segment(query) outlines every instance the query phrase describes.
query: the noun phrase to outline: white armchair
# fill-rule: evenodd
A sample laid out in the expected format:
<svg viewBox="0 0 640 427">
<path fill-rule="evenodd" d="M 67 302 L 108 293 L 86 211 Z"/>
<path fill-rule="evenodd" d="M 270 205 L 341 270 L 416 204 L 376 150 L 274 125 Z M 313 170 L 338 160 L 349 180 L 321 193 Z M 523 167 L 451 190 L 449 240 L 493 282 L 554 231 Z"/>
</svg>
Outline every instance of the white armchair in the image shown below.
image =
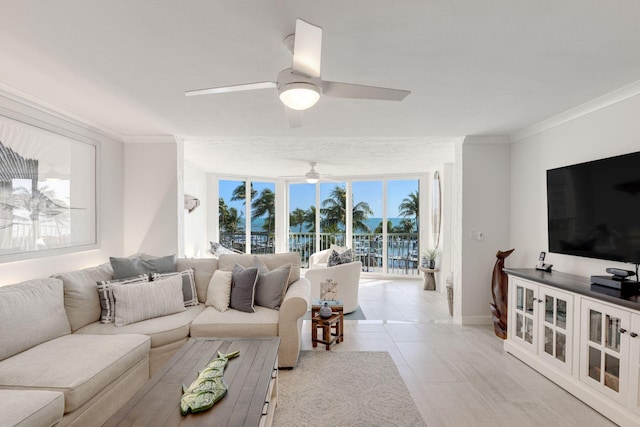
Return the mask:
<svg viewBox="0 0 640 427">
<path fill-rule="evenodd" d="M 326 267 L 326 258 L 328 254 L 322 259 L 322 252 L 311 255 L 309 263 L 311 268 L 306 272 L 305 277 L 311 283 L 311 299 L 319 299 L 320 295 L 321 283 L 330 279 L 337 284 L 337 299 L 341 299 L 343 303 L 344 314 L 354 312 L 358 307 L 358 299 L 359 281 L 362 268 L 362 264 L 360 261 L 328 267 Z"/>
</svg>

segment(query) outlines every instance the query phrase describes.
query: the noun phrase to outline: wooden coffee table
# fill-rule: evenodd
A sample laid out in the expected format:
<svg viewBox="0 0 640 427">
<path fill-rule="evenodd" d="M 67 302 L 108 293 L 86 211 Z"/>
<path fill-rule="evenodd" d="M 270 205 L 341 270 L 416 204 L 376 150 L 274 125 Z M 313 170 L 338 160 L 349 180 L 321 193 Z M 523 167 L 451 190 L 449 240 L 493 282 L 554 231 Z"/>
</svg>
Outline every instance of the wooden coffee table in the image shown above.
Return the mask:
<svg viewBox="0 0 640 427">
<path fill-rule="evenodd" d="M 108 420 L 105 426 L 205 426 L 271 426 L 277 402 L 277 356 L 280 339 L 275 337 L 260 339 L 190 339 L 159 372 L 154 375 L 148 382 L 130 401 Z M 182 416 L 179 408 L 183 384 L 188 386 L 198 377 L 198 371 L 205 367 L 211 359 L 216 358 L 218 349 L 224 354 L 239 350 L 241 354 L 236 358 L 230 359 L 224 371 L 224 377 L 229 387 L 226 396 L 209 410 L 199 413 Z"/>
</svg>

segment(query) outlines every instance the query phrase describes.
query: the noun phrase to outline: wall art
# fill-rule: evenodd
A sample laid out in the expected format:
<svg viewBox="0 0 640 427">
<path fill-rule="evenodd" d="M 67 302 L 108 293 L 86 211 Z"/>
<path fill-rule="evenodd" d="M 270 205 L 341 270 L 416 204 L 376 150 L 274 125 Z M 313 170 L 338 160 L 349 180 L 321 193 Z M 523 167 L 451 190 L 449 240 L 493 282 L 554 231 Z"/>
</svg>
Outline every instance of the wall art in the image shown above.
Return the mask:
<svg viewBox="0 0 640 427">
<path fill-rule="evenodd" d="M 96 142 L 83 138 L 77 138 L 0 115 L 0 262 L 4 262 L 90 249 L 98 246 L 96 193 L 97 185 L 97 166 L 99 146 Z"/>
</svg>

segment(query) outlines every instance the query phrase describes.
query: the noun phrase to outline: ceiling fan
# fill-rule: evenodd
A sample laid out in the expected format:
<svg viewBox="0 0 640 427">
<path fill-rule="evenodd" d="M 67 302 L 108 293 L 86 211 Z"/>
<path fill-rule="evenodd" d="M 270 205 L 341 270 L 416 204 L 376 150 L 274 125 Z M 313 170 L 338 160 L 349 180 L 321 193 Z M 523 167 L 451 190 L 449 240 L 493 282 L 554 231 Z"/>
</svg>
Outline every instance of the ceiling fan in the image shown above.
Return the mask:
<svg viewBox="0 0 640 427">
<path fill-rule="evenodd" d="M 321 80 L 320 73 L 322 35 L 322 28 L 297 18 L 295 32 L 284 39 L 285 46 L 293 55 L 293 62 L 291 68 L 284 69 L 278 75 L 275 82 L 271 81 L 253 83 L 186 91 L 184 95 L 189 96 L 224 93 L 238 91 L 277 88 L 280 100 L 284 103 L 290 127 L 301 127 L 303 111 L 313 106 L 319 99 L 321 95 L 344 98 L 372 99 L 402 101 L 411 91 Z"/>
<path fill-rule="evenodd" d="M 285 176 L 281 176 L 281 178 L 304 178 L 307 183 L 314 184 L 321 180 L 328 181 L 336 181 L 332 175 L 318 173 L 315 169 L 317 162 L 309 162 L 311 169 L 304 175 Z"/>
</svg>

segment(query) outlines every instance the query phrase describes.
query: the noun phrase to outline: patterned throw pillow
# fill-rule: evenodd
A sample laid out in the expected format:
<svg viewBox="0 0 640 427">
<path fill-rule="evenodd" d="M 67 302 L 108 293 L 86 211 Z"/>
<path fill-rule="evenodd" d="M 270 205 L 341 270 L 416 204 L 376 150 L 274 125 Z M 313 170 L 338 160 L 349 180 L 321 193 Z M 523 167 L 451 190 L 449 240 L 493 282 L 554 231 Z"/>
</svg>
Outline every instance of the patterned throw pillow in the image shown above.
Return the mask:
<svg viewBox="0 0 640 427">
<path fill-rule="evenodd" d="M 352 253 L 351 249 L 347 249 L 347 250 L 341 253 L 341 254 L 334 250 L 330 254 L 327 262 L 327 266 L 329 267 L 353 262 L 352 257 Z"/>
<path fill-rule="evenodd" d="M 154 273 L 150 276 L 152 281 L 157 281 L 174 276 L 181 276 L 182 284 L 182 289 L 185 307 L 198 305 L 198 302 L 194 277 L 194 268 L 190 268 L 181 272 L 158 274 L 160 273 Z"/>
<path fill-rule="evenodd" d="M 122 284 L 122 285 L 134 283 L 149 282 L 149 276 L 145 274 L 142 274 L 137 276 L 129 278 L 104 281 L 98 281 L 97 285 L 101 308 L 101 312 L 100 323 L 113 323 L 115 319 L 115 301 L 113 293 L 113 284 Z"/>
</svg>

